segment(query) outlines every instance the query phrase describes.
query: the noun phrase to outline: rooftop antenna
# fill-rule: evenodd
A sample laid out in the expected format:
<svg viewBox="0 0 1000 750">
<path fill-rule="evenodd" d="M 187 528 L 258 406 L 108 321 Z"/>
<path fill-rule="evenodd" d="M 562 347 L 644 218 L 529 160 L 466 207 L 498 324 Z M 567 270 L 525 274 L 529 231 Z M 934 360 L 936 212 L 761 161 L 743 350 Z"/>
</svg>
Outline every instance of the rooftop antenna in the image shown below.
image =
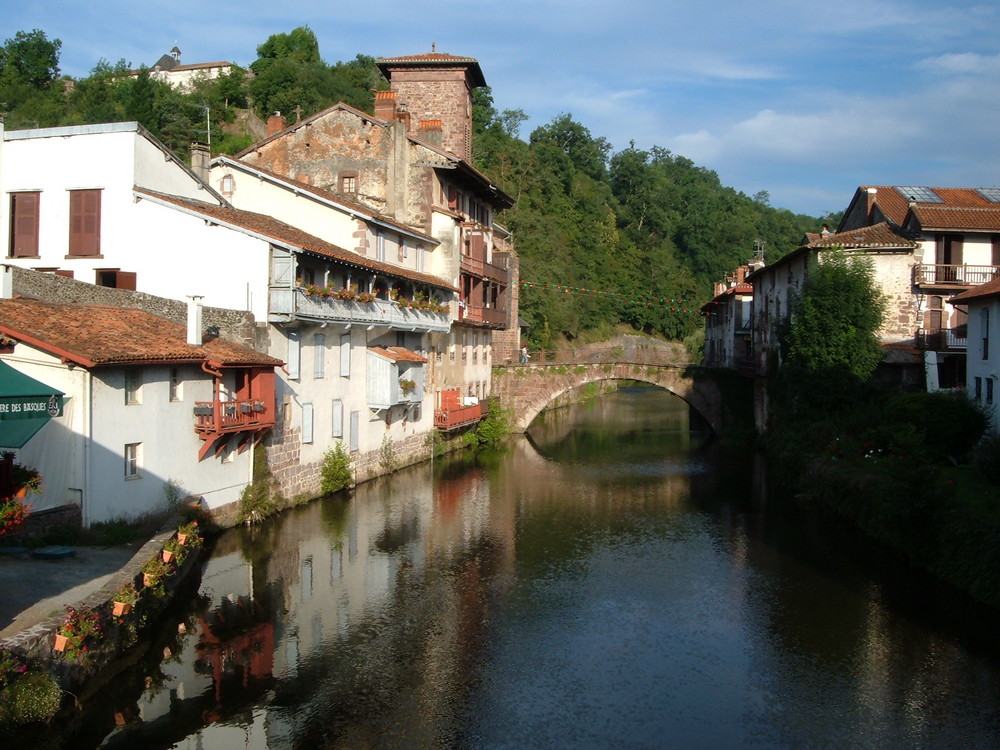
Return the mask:
<svg viewBox="0 0 1000 750">
<path fill-rule="evenodd" d="M 432 42 L 432 48 L 431 52 L 433 53 L 436 52 L 436 42 Z"/>
<path fill-rule="evenodd" d="M 760 239 L 755 239 L 754 242 L 754 256 L 755 260 L 763 262 L 764 248 L 766 243 Z"/>
</svg>

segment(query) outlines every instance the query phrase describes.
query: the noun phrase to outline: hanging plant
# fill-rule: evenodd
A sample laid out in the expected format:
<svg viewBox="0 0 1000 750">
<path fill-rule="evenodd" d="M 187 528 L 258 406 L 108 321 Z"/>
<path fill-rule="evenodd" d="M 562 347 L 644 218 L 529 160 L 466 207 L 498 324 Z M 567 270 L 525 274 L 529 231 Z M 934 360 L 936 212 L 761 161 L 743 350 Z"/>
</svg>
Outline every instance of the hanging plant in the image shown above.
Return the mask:
<svg viewBox="0 0 1000 750">
<path fill-rule="evenodd" d="M 399 385 L 401 390 L 404 395 L 407 395 L 411 393 L 416 389 L 416 385 L 415 381 L 407 379 L 399 379 Z"/>
<path fill-rule="evenodd" d="M 21 490 L 25 490 L 24 494 L 41 493 L 44 488 L 42 484 L 43 480 L 42 476 L 36 469 L 16 463 L 13 466 L 13 472 L 12 476 L 14 489 L 16 494 Z"/>
</svg>

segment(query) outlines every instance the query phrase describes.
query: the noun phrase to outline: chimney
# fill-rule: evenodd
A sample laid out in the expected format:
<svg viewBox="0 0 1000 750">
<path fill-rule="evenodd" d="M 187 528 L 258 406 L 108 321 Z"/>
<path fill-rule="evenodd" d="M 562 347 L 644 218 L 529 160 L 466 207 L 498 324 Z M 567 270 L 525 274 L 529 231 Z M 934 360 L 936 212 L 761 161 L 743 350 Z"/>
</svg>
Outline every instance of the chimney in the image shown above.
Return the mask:
<svg viewBox="0 0 1000 750">
<path fill-rule="evenodd" d="M 209 169 L 210 153 L 209 149 L 206 145 L 198 143 L 192 143 L 190 147 L 191 161 L 191 167 L 194 172 L 202 181 L 207 183 L 209 178 Z"/>
<path fill-rule="evenodd" d="M 389 122 L 396 120 L 396 112 L 397 106 L 396 93 L 392 91 L 375 91 L 374 114 L 376 118 Z"/>
<path fill-rule="evenodd" d="M 418 137 L 427 142 L 439 148 L 443 147 L 443 125 L 442 120 L 438 119 L 432 120 L 421 120 L 418 124 Z"/>
<path fill-rule="evenodd" d="M 203 296 L 188 296 L 187 315 L 187 344 L 197 346 L 202 345 L 202 306 L 201 302 Z"/>
<path fill-rule="evenodd" d="M 280 111 L 276 111 L 267 121 L 267 137 L 270 137 L 286 129 L 287 125 L 285 119 L 281 114 Z"/>
<path fill-rule="evenodd" d="M 869 187 L 866 190 L 867 197 L 866 198 L 866 215 L 870 217 L 876 201 L 877 188 Z"/>
</svg>

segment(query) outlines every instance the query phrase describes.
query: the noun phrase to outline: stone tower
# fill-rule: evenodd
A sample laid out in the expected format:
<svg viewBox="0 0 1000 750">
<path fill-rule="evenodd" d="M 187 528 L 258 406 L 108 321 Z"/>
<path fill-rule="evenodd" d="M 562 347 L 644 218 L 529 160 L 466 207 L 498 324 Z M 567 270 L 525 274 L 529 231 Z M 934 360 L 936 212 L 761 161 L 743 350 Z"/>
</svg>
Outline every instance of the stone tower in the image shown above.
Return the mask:
<svg viewBox="0 0 1000 750">
<path fill-rule="evenodd" d="M 379 70 L 387 78 L 401 108 L 405 106 L 413 123 L 440 120 L 442 125 L 442 147 L 458 156 L 469 164 L 472 160 L 472 90 L 487 85 L 477 60 L 434 52 L 427 54 L 392 58 L 379 58 L 376 62 Z"/>
</svg>

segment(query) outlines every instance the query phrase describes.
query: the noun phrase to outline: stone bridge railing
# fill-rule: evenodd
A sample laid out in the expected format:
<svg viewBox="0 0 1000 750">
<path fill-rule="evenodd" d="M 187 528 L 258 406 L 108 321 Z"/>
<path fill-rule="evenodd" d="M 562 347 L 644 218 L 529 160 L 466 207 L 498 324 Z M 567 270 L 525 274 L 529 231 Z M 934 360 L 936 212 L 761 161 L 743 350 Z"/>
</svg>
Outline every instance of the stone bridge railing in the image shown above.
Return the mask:
<svg viewBox="0 0 1000 750">
<path fill-rule="evenodd" d="M 527 364 L 493 367 L 492 395 L 514 413 L 514 431 L 524 432 L 537 415 L 561 394 L 589 383 L 606 380 L 626 380 L 642 382 L 664 388 L 684 400 L 701 415 L 716 434 L 721 434 L 723 423 L 723 404 L 718 382 L 712 378 L 699 376 L 703 371 L 697 366 L 685 363 L 663 363 L 662 352 L 651 352 L 649 358 L 631 357 L 627 360 L 601 361 L 601 356 L 609 358 L 623 354 L 616 349 L 608 352 L 588 352 L 591 359 L 566 361 L 569 357 L 563 353 L 560 362 L 555 354 L 550 361 L 546 361 L 544 352 L 533 352 L 537 356 Z"/>
</svg>

